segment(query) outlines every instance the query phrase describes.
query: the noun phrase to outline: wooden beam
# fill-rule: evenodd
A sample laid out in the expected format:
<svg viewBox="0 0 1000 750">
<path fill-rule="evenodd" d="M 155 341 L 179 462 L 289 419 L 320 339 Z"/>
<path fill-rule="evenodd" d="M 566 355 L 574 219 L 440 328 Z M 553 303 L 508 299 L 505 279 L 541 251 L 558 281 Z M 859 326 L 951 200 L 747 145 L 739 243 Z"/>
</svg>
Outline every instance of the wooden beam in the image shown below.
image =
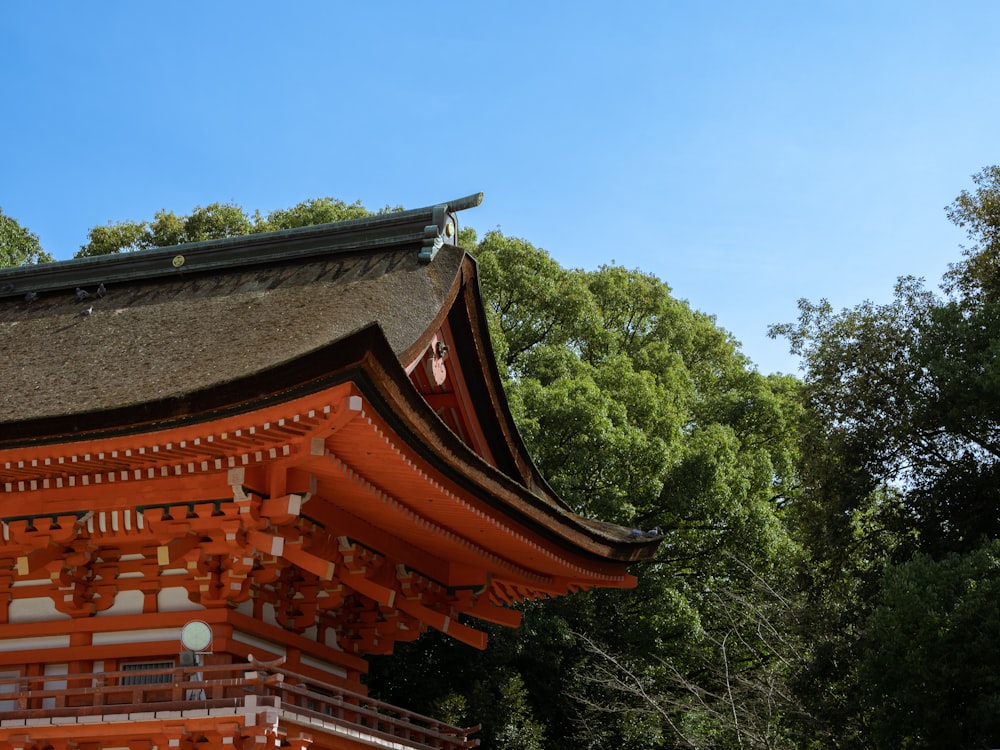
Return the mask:
<svg viewBox="0 0 1000 750">
<path fill-rule="evenodd" d="M 477 598 L 473 606 L 465 610 L 466 613 L 484 621 L 513 628 L 520 627 L 524 614 L 519 610 L 508 609 L 492 605 L 484 594 Z"/>
<path fill-rule="evenodd" d="M 414 599 L 409 599 L 399 595 L 397 591 L 370 580 L 361 572 L 355 573 L 340 573 L 339 578 L 346 586 L 384 606 L 397 608 L 409 614 L 425 624 L 449 635 L 458 640 L 481 650 L 486 648 L 487 634 L 461 624 L 449 616 L 431 609 Z"/>
<path fill-rule="evenodd" d="M 200 541 L 199 537 L 189 533 L 168 543 L 157 546 L 157 564 L 161 567 L 168 567 L 174 565 L 189 552 L 199 545 Z"/>
<path fill-rule="evenodd" d="M 333 580 L 336 570 L 335 563 L 305 551 L 300 544 L 285 544 L 281 553 L 281 557 L 309 572 L 315 574 L 322 580 Z"/>
<path fill-rule="evenodd" d="M 283 555 L 284 541 L 282 537 L 273 536 L 256 530 L 249 530 L 247 533 L 247 541 L 262 553 L 277 556 Z"/>
<path fill-rule="evenodd" d="M 25 576 L 37 571 L 57 560 L 61 560 L 65 551 L 65 546 L 50 545 L 42 549 L 37 550 L 29 554 L 18 556 L 16 560 L 16 567 L 18 575 Z"/>
<path fill-rule="evenodd" d="M 414 600 L 400 598 L 395 604 L 398 608 L 430 626 L 480 650 L 485 650 L 487 643 L 487 634 L 464 625 L 444 614 L 425 606 Z"/>
<path fill-rule="evenodd" d="M 363 572 L 342 572 L 338 577 L 346 586 L 383 606 L 391 607 L 395 606 L 397 599 L 397 592 L 393 589 L 378 584 L 366 577 Z"/>
<path fill-rule="evenodd" d="M 266 499 L 261 502 L 260 514 L 276 526 L 281 526 L 291 524 L 300 516 L 303 497 L 298 494 L 288 494 Z"/>
</svg>

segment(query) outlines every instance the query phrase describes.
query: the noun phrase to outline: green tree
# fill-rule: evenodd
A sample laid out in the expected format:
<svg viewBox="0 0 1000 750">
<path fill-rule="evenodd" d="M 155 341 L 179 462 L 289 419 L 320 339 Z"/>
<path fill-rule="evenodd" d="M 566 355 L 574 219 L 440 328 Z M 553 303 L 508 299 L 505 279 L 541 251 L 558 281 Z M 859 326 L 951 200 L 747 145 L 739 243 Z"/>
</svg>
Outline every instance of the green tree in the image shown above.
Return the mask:
<svg viewBox="0 0 1000 750">
<path fill-rule="evenodd" d="M 258 218 L 256 225 L 259 231 L 268 231 L 316 225 L 367 217 L 372 213 L 358 201 L 352 204 L 348 204 L 340 200 L 328 197 L 305 200 L 291 208 L 272 211 L 262 221 Z M 396 209 L 382 209 L 381 213 Z"/>
<path fill-rule="evenodd" d="M 976 187 L 974 191 L 963 190 L 947 210 L 948 218 L 958 226 L 965 229 L 972 244 L 963 248 L 964 260 L 952 265 L 945 277 L 947 288 L 966 298 L 982 301 L 995 299 L 1000 292 L 1000 166 L 988 166 L 971 178 Z"/>
<path fill-rule="evenodd" d="M 92 227 L 88 233 L 88 243 L 80 248 L 74 257 L 88 257 L 147 249 L 155 246 L 149 225 L 145 222 L 135 222 L 127 221 Z"/>
<path fill-rule="evenodd" d="M 996 747 L 1000 738 L 1000 653 L 996 636 L 1000 629 L 1000 541 L 995 540 L 963 555 L 951 554 L 940 560 L 921 554 L 886 571 L 866 633 L 861 673 L 867 704 L 874 748 L 923 748 L 930 750 Z"/>
<path fill-rule="evenodd" d="M 198 206 L 188 215 L 179 217 L 175 213 L 164 210 L 158 211 L 151 222 L 124 221 L 95 227 L 88 232 L 88 243 L 80 248 L 75 257 L 88 257 L 123 252 L 127 252 L 248 234 L 259 231 L 259 222 L 251 219 L 241 207 L 235 204 L 214 203 L 204 207 Z"/>
<path fill-rule="evenodd" d="M 605 717 L 601 722 L 589 722 L 581 738 L 588 747 L 640 747 L 787 748 L 806 747 L 806 741 L 829 742 L 812 728 L 800 735 L 793 730 L 801 720 L 801 707 L 790 691 L 788 680 L 789 664 L 800 662 L 802 645 L 787 626 L 798 610 L 796 599 L 774 589 L 769 582 L 758 578 L 754 587 L 744 594 L 724 585 L 709 593 L 701 618 L 713 625 L 691 633 L 687 652 L 672 651 L 667 660 L 662 653 L 629 654 L 617 646 L 600 645 L 583 633 L 576 635 L 585 645 L 587 656 L 578 666 L 569 690 L 593 715 Z"/>
<path fill-rule="evenodd" d="M 914 278 L 901 278 L 891 303 L 877 305 L 867 302 L 835 313 L 827 303 L 801 302 L 798 323 L 773 327 L 772 334 L 786 336 L 805 364 L 804 392 L 809 415 L 803 435 L 798 474 L 803 487 L 785 515 L 807 554 L 802 581 L 810 603 L 801 621 L 813 640 L 809 658 L 798 676 L 798 691 L 816 716 L 822 717 L 840 747 L 944 747 L 925 738 L 946 736 L 946 727 L 921 726 L 908 745 L 889 742 L 871 729 L 880 718 L 879 697 L 869 689 L 873 666 L 899 653 L 884 623 L 887 597 L 901 571 L 918 571 L 927 584 L 957 575 L 953 562 L 1000 538 L 1000 408 L 1000 299 L 997 295 L 997 257 L 1000 222 L 1000 170 L 992 166 L 974 177 L 975 191 L 962 193 L 948 209 L 948 217 L 968 230 L 972 243 L 945 276 L 944 296 L 933 294 Z M 932 663 L 893 672 L 898 691 L 926 694 Z M 935 652 L 932 627 L 911 633 L 912 660 L 927 662 Z M 959 669 L 976 670 L 969 651 L 955 652 Z M 962 690 L 951 678 L 934 686 L 933 693 Z M 996 656 L 986 645 L 977 658 L 988 662 Z M 927 713 L 922 719 L 940 721 L 942 715 Z"/>
<path fill-rule="evenodd" d="M 545 739 L 544 729 L 532 716 L 523 679 L 518 672 L 508 675 L 500 687 L 500 700 L 498 705 L 506 709 L 496 732 L 496 747 L 500 750 L 543 750 Z"/>
<path fill-rule="evenodd" d="M 42 249 L 37 235 L 22 226 L 13 218 L 7 215 L 0 208 L 0 268 L 7 268 L 52 261 L 53 257 Z"/>
<path fill-rule="evenodd" d="M 337 199 L 327 197 L 307 200 L 287 209 L 274 210 L 265 216 L 258 211 L 251 215 L 236 203 L 213 203 L 206 206 L 197 206 L 188 214 L 179 216 L 171 211 L 159 210 L 151 221 L 131 221 L 113 222 L 92 228 L 88 233 L 88 242 L 80 248 L 75 257 L 88 257 L 123 252 L 127 252 L 271 231 L 282 230 L 365 217 L 373 214 L 358 202 L 348 204 Z M 395 211 L 401 209 L 385 207 L 379 213 Z"/>
<path fill-rule="evenodd" d="M 902 491 L 903 503 L 884 505 L 886 523 L 902 535 L 906 543 L 896 549 L 899 560 L 918 550 L 938 555 L 975 548 L 985 538 L 1000 536 L 1000 513 L 995 486 L 1000 474 L 1000 304 L 987 293 L 992 282 L 989 260 L 970 252 L 965 262 L 952 267 L 948 277 L 953 297 L 941 298 L 928 291 L 915 278 L 900 279 L 894 301 L 885 305 L 862 304 L 835 314 L 827 303 L 800 302 L 801 315 L 797 324 L 773 327 L 774 334 L 787 336 L 805 364 L 808 401 L 819 426 L 870 479 L 869 488 L 890 485 Z M 984 184 L 985 176 L 1000 177 L 993 167 L 977 177 L 981 188 L 976 197 L 963 193 L 948 215 L 962 214 L 981 234 L 975 246 L 988 256 L 994 252 L 991 226 L 1000 227 L 1000 204 L 994 202 L 995 183 Z"/>
<path fill-rule="evenodd" d="M 706 746 L 761 747 L 787 732 L 784 709 L 754 724 L 768 731 L 742 731 L 734 722 L 725 674 L 740 685 L 740 704 L 762 709 L 788 669 L 777 651 L 782 639 L 756 637 L 760 618 L 734 616 L 750 602 L 764 603 L 764 590 L 786 590 L 797 549 L 784 530 L 780 507 L 795 490 L 796 437 L 801 408 L 795 379 L 761 376 L 739 352 L 736 343 L 708 317 L 671 296 L 669 287 L 653 275 L 610 265 L 591 271 L 566 269 L 528 241 L 489 231 L 475 249 L 492 334 L 515 419 L 541 472 L 576 512 L 644 529 L 658 527 L 664 537 L 658 562 L 639 569 L 636 590 L 594 591 L 525 607 L 524 625 L 517 631 L 491 630 L 491 647 L 482 654 L 444 645 L 436 638 L 401 645 L 390 659 L 374 661 L 372 687 L 390 700 L 413 692 L 398 676 L 432 662 L 449 692 L 470 684 L 470 673 L 495 686 L 487 692 L 469 689 L 463 696 L 472 715 L 485 716 L 495 710 L 496 687 L 514 672 L 523 678 L 531 714 L 543 729 L 548 748 L 605 747 L 636 748 Z M 657 697 L 656 708 L 629 693 L 585 680 L 600 661 L 599 653 L 615 654 L 625 663 L 643 665 L 643 681 Z M 498 747 L 493 727 L 483 725 L 483 747 Z M 771 624 L 778 631 L 794 608 L 791 603 Z M 427 687 L 428 708 L 441 699 Z M 755 689 L 762 700 L 748 700 Z"/>
</svg>

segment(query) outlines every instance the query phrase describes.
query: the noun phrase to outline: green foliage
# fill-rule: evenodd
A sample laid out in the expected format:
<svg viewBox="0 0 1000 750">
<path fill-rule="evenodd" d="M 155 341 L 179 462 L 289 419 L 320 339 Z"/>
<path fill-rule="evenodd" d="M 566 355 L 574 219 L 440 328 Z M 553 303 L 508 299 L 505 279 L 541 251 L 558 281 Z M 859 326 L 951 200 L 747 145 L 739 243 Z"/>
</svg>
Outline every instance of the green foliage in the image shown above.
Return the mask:
<svg viewBox="0 0 1000 750">
<path fill-rule="evenodd" d="M 803 738 L 793 731 L 793 715 L 798 709 L 788 689 L 787 678 L 790 662 L 800 659 L 801 644 L 789 633 L 788 620 L 798 611 L 794 598 L 774 586 L 778 579 L 765 580 L 748 571 L 741 586 L 726 585 L 719 579 L 699 596 L 696 610 L 681 596 L 665 596 L 655 625 L 661 638 L 669 638 L 670 648 L 635 647 L 627 637 L 602 643 L 582 633 L 577 635 L 584 645 L 584 658 L 579 662 L 569 689 L 600 721 L 590 721 L 576 736 L 587 747 L 659 748 L 664 747 L 761 748 L 795 748 Z M 631 628 L 643 619 L 630 612 Z"/>
<path fill-rule="evenodd" d="M 455 691 L 451 691 L 438 699 L 429 713 L 440 721 L 457 726 L 467 726 L 471 723 L 468 718 L 468 702 L 466 698 Z"/>
<path fill-rule="evenodd" d="M 997 647 L 997 634 L 1000 630 L 1000 542 L 995 540 L 964 555 L 952 554 L 939 561 L 923 554 L 886 571 L 867 630 L 861 673 L 875 748 L 916 748 L 939 750 L 994 747 L 1000 735 L 1000 651 Z"/>
<path fill-rule="evenodd" d="M 162 232 L 163 241 L 172 244 L 183 242 L 195 242 L 249 234 L 254 228 L 252 223 L 240 206 L 233 204 L 214 203 L 204 207 L 198 207 L 188 216 L 181 221 L 171 213 L 159 212 L 154 223 L 154 236 L 159 241 Z"/>
<path fill-rule="evenodd" d="M 533 719 L 523 678 L 514 671 L 500 686 L 500 700 L 497 705 L 505 711 L 495 735 L 497 750 L 542 750 L 545 746 L 545 734 L 543 726 Z"/>
<path fill-rule="evenodd" d="M 1000 295 L 1000 166 L 988 166 L 972 178 L 976 188 L 974 192 L 962 191 L 947 210 L 948 218 L 958 226 L 966 229 L 969 238 L 973 244 L 964 250 L 965 259 L 951 266 L 945 278 L 948 288 L 966 299 L 981 301 L 995 301 Z"/>
<path fill-rule="evenodd" d="M 798 383 L 793 378 L 761 376 L 738 351 L 734 340 L 711 319 L 672 297 L 668 286 L 651 274 L 609 265 L 590 271 L 564 269 L 542 249 L 495 231 L 486 234 L 475 250 L 493 341 L 518 427 L 543 475 L 576 512 L 644 529 L 658 527 L 665 536 L 657 563 L 636 570 L 640 582 L 635 590 L 600 590 L 526 607 L 524 624 L 518 632 L 492 629 L 490 647 L 483 654 L 450 648 L 435 637 L 400 646 L 392 657 L 372 664 L 372 688 L 390 701 L 409 692 L 397 676 L 431 664 L 452 677 L 439 695 L 461 689 L 471 713 L 484 721 L 483 747 L 499 747 L 499 725 L 486 726 L 486 716 L 498 713 L 496 691 L 513 673 L 522 676 L 532 717 L 544 731 L 547 748 L 721 746 L 720 736 L 746 747 L 776 747 L 788 726 L 785 709 L 767 701 L 787 672 L 791 643 L 776 637 L 763 642 L 756 634 L 765 623 L 776 632 L 797 606 L 759 606 L 771 588 L 786 590 L 798 549 L 784 529 L 781 507 L 796 490 L 797 432 L 802 413 Z M 736 727 L 726 687 L 726 663 L 740 683 L 740 703 L 773 712 L 762 733 Z M 650 692 L 624 689 L 608 670 L 602 683 L 589 679 L 603 662 L 599 655 L 614 652 Z M 435 689 L 424 685 L 429 701 Z"/>
<path fill-rule="evenodd" d="M 944 301 L 923 290 L 914 279 L 902 279 L 892 304 L 877 306 L 867 303 L 834 315 L 827 305 L 801 304 L 802 314 L 798 326 L 776 327 L 775 332 L 788 335 L 807 363 L 808 401 L 830 442 L 835 442 L 869 478 L 869 489 L 889 483 L 906 490 L 902 507 L 888 508 L 898 532 L 916 532 L 899 551 L 905 556 L 917 548 L 937 554 L 967 549 L 1000 532 L 995 489 L 1000 464 L 1000 370 L 996 354 L 1000 353 L 1000 306 L 992 302 Z"/>
<path fill-rule="evenodd" d="M 470 227 L 461 227 L 458 232 L 457 241 L 458 246 L 464 248 L 474 248 L 478 244 L 477 233 L 475 229 Z"/>
<path fill-rule="evenodd" d="M 157 212 L 152 222 L 125 221 L 92 228 L 88 234 L 88 243 L 82 246 L 75 257 L 89 257 L 122 252 L 127 252 L 248 234 L 256 230 L 255 224 L 238 205 L 214 203 L 204 207 L 196 207 L 190 215 L 179 217 L 175 213 L 162 210 Z"/>
<path fill-rule="evenodd" d="M 89 242 L 76 253 L 75 257 L 89 257 L 110 254 L 120 252 L 131 252 L 155 246 L 150 228 L 146 223 L 141 223 L 126 221 L 93 227 L 88 233 Z"/>
<path fill-rule="evenodd" d="M 53 257 L 42 249 L 37 235 L 22 226 L 13 218 L 4 214 L 0 208 L 0 268 L 8 268 L 53 261 Z"/>
<path fill-rule="evenodd" d="M 786 336 L 806 365 L 804 392 L 809 415 L 802 438 L 798 475 L 803 486 L 784 516 L 807 554 L 801 581 L 809 603 L 800 621 L 801 632 L 810 636 L 810 653 L 798 674 L 795 689 L 842 748 L 895 747 L 982 747 L 997 742 L 996 728 L 985 719 L 997 691 L 978 669 L 1000 660 L 1000 652 L 992 642 L 978 637 L 980 622 L 992 622 L 996 615 L 978 593 L 995 569 L 995 541 L 1000 535 L 1000 312 L 998 252 L 1000 248 L 1000 170 L 991 166 L 973 178 L 977 189 L 959 195 L 947 216 L 968 230 L 972 244 L 945 276 L 945 298 L 934 295 L 913 278 L 901 278 L 892 302 L 880 306 L 867 302 L 835 313 L 827 303 L 801 302 L 798 323 L 774 327 L 773 334 Z M 985 705 L 974 700 L 967 684 L 984 696 Z"/>
<path fill-rule="evenodd" d="M 358 201 L 350 205 L 338 199 L 326 197 L 304 201 L 290 208 L 270 212 L 264 220 L 257 222 L 255 231 L 268 231 L 317 225 L 367 217 L 372 214 Z"/>
<path fill-rule="evenodd" d="M 152 221 L 135 222 L 131 221 L 116 222 L 92 228 L 88 234 L 88 243 L 82 246 L 75 257 L 87 257 L 134 251 L 264 232 L 282 230 L 365 217 L 372 214 L 358 202 L 351 204 L 332 198 L 319 198 L 305 201 L 287 209 L 274 210 L 265 216 L 256 211 L 252 216 L 236 203 L 213 203 L 204 207 L 198 206 L 189 215 L 179 216 L 164 209 L 157 212 Z M 378 213 L 385 213 L 401 209 L 387 207 Z"/>
<path fill-rule="evenodd" d="M 865 447 L 868 455 L 867 468 L 881 478 L 894 477 L 909 464 L 906 453 L 914 420 L 913 405 L 923 374 L 912 353 L 920 327 L 935 299 L 915 278 L 902 278 L 897 285 L 895 300 L 889 304 L 876 306 L 869 301 L 836 314 L 825 300 L 816 305 L 804 300 L 799 301 L 800 316 L 797 324 L 773 326 L 770 335 L 788 337 L 793 353 L 802 357 L 807 373 L 809 405 L 824 426 L 852 437 L 857 444 Z"/>
<path fill-rule="evenodd" d="M 542 344 L 562 345 L 574 339 L 578 328 L 593 319 L 593 311 L 587 308 L 592 303 L 579 275 L 561 268 L 549 255 L 523 240 L 504 237 L 498 230 L 485 234 L 475 251 L 480 268 L 482 290 L 492 316 L 494 338 L 503 339 L 501 349 L 507 353 L 501 364 L 511 378 L 518 378 L 524 366 L 524 358 Z"/>
<path fill-rule="evenodd" d="M 546 387 L 539 379 L 524 378 L 515 386 L 517 411 L 521 416 L 522 434 L 532 447 L 535 458 L 556 491 L 581 513 L 626 524 L 634 524 L 641 510 L 645 516 L 658 496 L 667 455 L 667 445 L 658 435 L 647 433 L 636 423 L 641 415 L 630 413 L 625 402 L 616 398 L 616 394 L 629 387 L 655 392 L 650 383 L 628 382 L 641 380 L 624 362 L 618 361 L 618 368 L 597 372 L 579 362 L 573 363 L 576 373 L 566 372 L 554 376 L 550 368 L 546 375 L 552 378 Z M 609 380 L 617 387 L 607 388 Z M 615 371 L 622 377 L 614 381 Z"/>
</svg>

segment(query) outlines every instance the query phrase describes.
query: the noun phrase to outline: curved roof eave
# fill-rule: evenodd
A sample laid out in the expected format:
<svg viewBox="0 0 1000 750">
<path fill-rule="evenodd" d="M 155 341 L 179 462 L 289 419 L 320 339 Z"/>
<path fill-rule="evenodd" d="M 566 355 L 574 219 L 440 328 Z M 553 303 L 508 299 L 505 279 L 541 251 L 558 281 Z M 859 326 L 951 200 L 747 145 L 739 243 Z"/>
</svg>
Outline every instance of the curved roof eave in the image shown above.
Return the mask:
<svg viewBox="0 0 1000 750">
<path fill-rule="evenodd" d="M 596 558 L 628 561 L 651 558 L 659 540 L 631 539 L 623 528 L 575 516 L 539 474 L 514 423 L 492 349 L 475 259 L 453 244 L 457 229 L 453 211 L 478 203 L 481 194 L 447 204 L 319 226 L 111 256 L 0 271 L 0 330 L 15 368 L 0 399 L 0 451 L 141 434 L 243 414 L 352 379 L 379 407 L 379 412 L 431 463 L 495 507 L 537 532 Z M 474 417 L 485 426 L 500 457 L 496 468 L 468 447 L 438 418 L 407 376 L 402 365 L 420 354 L 446 320 L 462 337 L 463 371 L 477 389 Z M 82 317 L 72 288 L 100 282 L 110 285 L 111 294 L 96 304 L 93 317 Z M 39 301 L 17 301 L 28 290 Z"/>
<path fill-rule="evenodd" d="M 0 452 L 66 443 L 98 443 L 104 439 L 143 435 L 231 417 L 315 393 L 351 381 L 386 422 L 421 458 L 457 485 L 534 532 L 591 558 L 629 562 L 651 558 L 658 540 L 627 538 L 626 529 L 577 517 L 562 506 L 536 494 L 482 459 L 446 427 L 412 386 L 380 327 L 370 325 L 300 358 L 240 379 L 180 398 L 158 399 L 134 406 L 77 415 L 71 424 L 63 418 L 47 418 L 6 425 L 0 444 Z"/>
</svg>

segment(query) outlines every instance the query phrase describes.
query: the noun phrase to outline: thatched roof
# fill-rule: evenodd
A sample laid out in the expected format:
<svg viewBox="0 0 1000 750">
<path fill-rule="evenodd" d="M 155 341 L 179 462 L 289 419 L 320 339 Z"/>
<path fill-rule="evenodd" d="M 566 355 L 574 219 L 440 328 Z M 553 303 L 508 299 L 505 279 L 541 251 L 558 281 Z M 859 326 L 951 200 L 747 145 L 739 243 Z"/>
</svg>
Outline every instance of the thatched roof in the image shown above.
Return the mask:
<svg viewBox="0 0 1000 750">
<path fill-rule="evenodd" d="M 400 358 L 410 357 L 454 290 L 464 252 L 453 244 L 442 243 L 432 260 L 422 260 L 424 226 L 434 208 L 315 227 L 127 254 L 0 271 L 0 332 L 0 344 L 4 353 L 0 399 L 0 435 L 12 436 L 18 424 L 54 417 L 67 418 L 185 396 L 234 381 L 296 359 L 370 325 L 377 325 Z M 84 289 L 90 296 L 79 300 L 76 289 Z M 107 292 L 98 297 L 100 283 Z"/>
</svg>

